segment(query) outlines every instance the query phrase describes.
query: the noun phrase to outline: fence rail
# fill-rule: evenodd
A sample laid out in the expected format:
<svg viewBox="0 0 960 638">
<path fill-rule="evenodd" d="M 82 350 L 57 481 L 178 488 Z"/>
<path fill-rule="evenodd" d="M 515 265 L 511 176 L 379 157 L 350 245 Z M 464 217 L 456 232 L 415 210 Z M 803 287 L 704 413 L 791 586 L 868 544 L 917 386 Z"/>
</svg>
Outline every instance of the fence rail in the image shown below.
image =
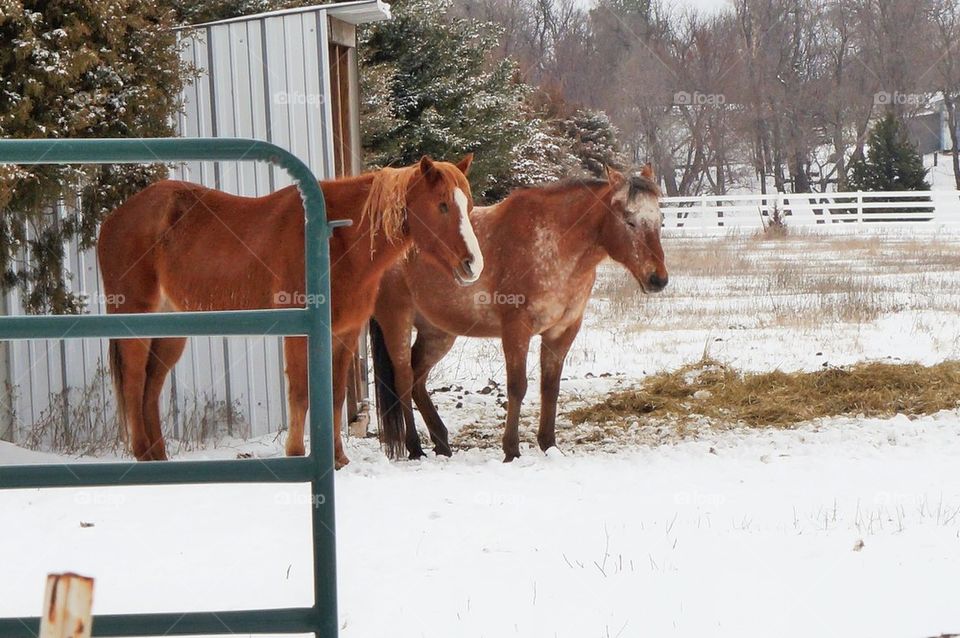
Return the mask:
<svg viewBox="0 0 960 638">
<path fill-rule="evenodd" d="M 314 307 L 301 309 L 131 315 L 44 317 L 0 317 L 0 340 L 47 338 L 174 336 L 210 334 L 279 334 L 308 336 L 309 419 L 310 455 L 299 459 L 240 460 L 152 463 L 119 463 L 0 466 L 0 489 L 203 483 L 259 482 L 275 483 L 310 482 L 311 488 L 314 604 L 311 608 L 175 613 L 126 614 L 94 617 L 93 636 L 265 633 L 313 633 L 318 637 L 334 637 L 338 634 L 336 598 L 330 311 L 328 241 L 333 226 L 326 221 L 323 195 L 318 182 L 307 166 L 292 154 L 272 144 L 253 140 L 221 138 L 211 139 L 179 139 L 67 140 L 0 140 L 0 164 L 127 163 L 234 160 L 271 162 L 285 169 L 298 185 L 305 209 L 305 264 L 307 297 L 323 301 Z M 4 638 L 34 638 L 41 627 L 39 617 L 0 618 L 0 635 Z"/>
<path fill-rule="evenodd" d="M 666 228 L 711 231 L 722 229 L 760 229 L 778 217 L 789 226 L 836 226 L 850 224 L 890 223 L 955 224 L 960 225 L 960 191 L 894 191 L 890 192 L 844 192 L 789 194 L 664 197 L 660 202 Z"/>
</svg>

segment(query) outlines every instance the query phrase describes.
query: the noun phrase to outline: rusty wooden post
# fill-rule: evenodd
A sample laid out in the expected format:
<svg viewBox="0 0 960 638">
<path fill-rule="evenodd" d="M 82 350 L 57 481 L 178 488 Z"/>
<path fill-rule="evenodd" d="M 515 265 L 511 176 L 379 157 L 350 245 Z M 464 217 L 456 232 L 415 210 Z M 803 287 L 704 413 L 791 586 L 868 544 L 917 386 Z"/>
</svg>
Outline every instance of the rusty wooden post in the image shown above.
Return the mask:
<svg viewBox="0 0 960 638">
<path fill-rule="evenodd" d="M 38 638 L 91 638 L 92 616 L 93 579 L 71 573 L 48 575 L 47 580 L 40 629 Z"/>
</svg>

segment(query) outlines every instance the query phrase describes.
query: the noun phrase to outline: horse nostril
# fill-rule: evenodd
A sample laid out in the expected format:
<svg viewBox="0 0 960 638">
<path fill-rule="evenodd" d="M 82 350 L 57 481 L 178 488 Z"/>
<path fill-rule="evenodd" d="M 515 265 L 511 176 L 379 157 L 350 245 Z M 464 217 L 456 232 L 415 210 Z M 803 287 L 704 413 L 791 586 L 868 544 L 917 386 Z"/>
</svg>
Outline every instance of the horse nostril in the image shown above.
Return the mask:
<svg viewBox="0 0 960 638">
<path fill-rule="evenodd" d="M 648 284 L 651 289 L 655 291 L 659 291 L 666 287 L 668 280 L 668 275 L 661 277 L 656 273 L 652 273 L 648 279 Z"/>
<path fill-rule="evenodd" d="M 474 272 L 473 263 L 474 261 L 472 257 L 471 258 L 462 259 L 461 266 L 464 274 L 469 277 L 474 277 Z"/>
</svg>

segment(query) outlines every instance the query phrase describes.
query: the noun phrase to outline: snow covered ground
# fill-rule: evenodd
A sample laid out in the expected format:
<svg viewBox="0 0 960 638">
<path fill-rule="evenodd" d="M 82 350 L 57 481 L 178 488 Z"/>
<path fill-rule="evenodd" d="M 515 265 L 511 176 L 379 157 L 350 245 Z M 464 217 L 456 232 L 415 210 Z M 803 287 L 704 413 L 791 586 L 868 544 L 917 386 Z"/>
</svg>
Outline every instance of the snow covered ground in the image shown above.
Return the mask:
<svg viewBox="0 0 960 638">
<path fill-rule="evenodd" d="M 487 429 L 482 447 L 458 451 L 452 459 L 389 463 L 372 440 L 348 441 L 352 464 L 337 474 L 340 621 L 343 636 L 598 636 L 821 636 L 924 637 L 960 631 L 960 413 L 953 411 L 916 419 L 829 419 L 792 430 L 705 430 L 692 439 L 666 435 L 648 446 L 616 440 L 564 445 L 565 457 L 546 457 L 528 447 L 519 461 L 502 465 L 498 445 L 503 370 L 497 342 L 462 340 L 435 373 L 435 398 L 454 434 Z M 759 242 L 748 238 L 668 239 L 666 247 L 673 283 L 661 297 L 643 297 L 615 266 L 605 266 L 582 333 L 571 353 L 562 388 L 560 431 L 571 428 L 562 411 L 641 380 L 644 374 L 681 365 L 708 354 L 747 370 L 806 369 L 867 359 L 933 362 L 960 356 L 960 235 L 898 235 L 853 240 L 803 236 L 782 242 Z M 309 604 L 310 572 L 306 490 L 300 486 L 207 486 L 0 492 L 0 615 L 36 615 L 47 571 L 75 570 L 98 578 L 95 612 L 283 606 Z M 252 441 L 220 441 L 215 448 L 182 454 L 181 458 L 232 457 L 239 452 L 277 456 L 280 444 L 271 437 Z M 538 406 L 535 347 L 530 357 L 531 389 L 523 415 L 523 440 L 530 444 Z M 62 462 L 62 457 L 0 444 L 0 463 Z"/>
<path fill-rule="evenodd" d="M 865 421 L 837 420 L 797 431 L 738 432 L 661 447 L 551 458 L 530 454 L 507 466 L 492 449 L 461 453 L 451 459 L 389 464 L 369 441 L 351 442 L 352 464 L 337 475 L 341 624 L 343 636 L 816 636 L 922 637 L 960 630 L 957 575 L 960 571 L 960 484 L 957 477 L 960 437 L 956 413 L 914 420 Z M 202 487 L 1 492 L 0 614 L 36 614 L 46 571 L 70 569 L 98 577 L 96 607 L 99 612 L 277 606 L 308 603 L 310 570 L 305 493 L 300 487 Z M 0 447 L 0 460 L 9 461 L 13 451 Z"/>
</svg>

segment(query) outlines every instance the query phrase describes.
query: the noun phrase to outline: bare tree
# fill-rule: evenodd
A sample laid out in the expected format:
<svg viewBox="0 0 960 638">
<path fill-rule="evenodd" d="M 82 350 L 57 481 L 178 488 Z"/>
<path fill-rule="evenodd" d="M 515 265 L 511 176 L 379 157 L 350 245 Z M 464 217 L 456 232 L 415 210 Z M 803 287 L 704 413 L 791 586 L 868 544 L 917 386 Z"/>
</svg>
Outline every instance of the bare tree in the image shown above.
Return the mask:
<svg viewBox="0 0 960 638">
<path fill-rule="evenodd" d="M 960 135 L 957 109 L 960 104 L 960 49 L 960 2 L 956 0 L 934 0 L 929 13 L 935 45 L 938 55 L 934 66 L 935 84 L 941 93 L 947 114 L 947 121 L 950 133 L 952 165 L 956 186 L 960 190 Z"/>
<path fill-rule="evenodd" d="M 919 112 L 932 91 L 942 92 L 953 138 L 955 178 L 960 189 L 960 164 L 957 125 L 960 118 L 960 64 L 954 50 L 960 46 L 960 0 L 730 0 L 730 9 L 710 16 L 692 9 L 668 9 L 662 0 L 597 0 L 589 10 L 578 0 L 461 0 L 472 14 L 503 24 L 502 54 L 516 57 L 527 81 L 541 87 L 549 110 L 559 116 L 579 106 L 605 111 L 621 133 L 623 148 L 636 162 L 653 161 L 669 194 L 718 193 L 740 185 L 797 192 L 846 187 L 849 162 L 862 156 L 872 118 L 884 109 L 903 117 Z"/>
</svg>

